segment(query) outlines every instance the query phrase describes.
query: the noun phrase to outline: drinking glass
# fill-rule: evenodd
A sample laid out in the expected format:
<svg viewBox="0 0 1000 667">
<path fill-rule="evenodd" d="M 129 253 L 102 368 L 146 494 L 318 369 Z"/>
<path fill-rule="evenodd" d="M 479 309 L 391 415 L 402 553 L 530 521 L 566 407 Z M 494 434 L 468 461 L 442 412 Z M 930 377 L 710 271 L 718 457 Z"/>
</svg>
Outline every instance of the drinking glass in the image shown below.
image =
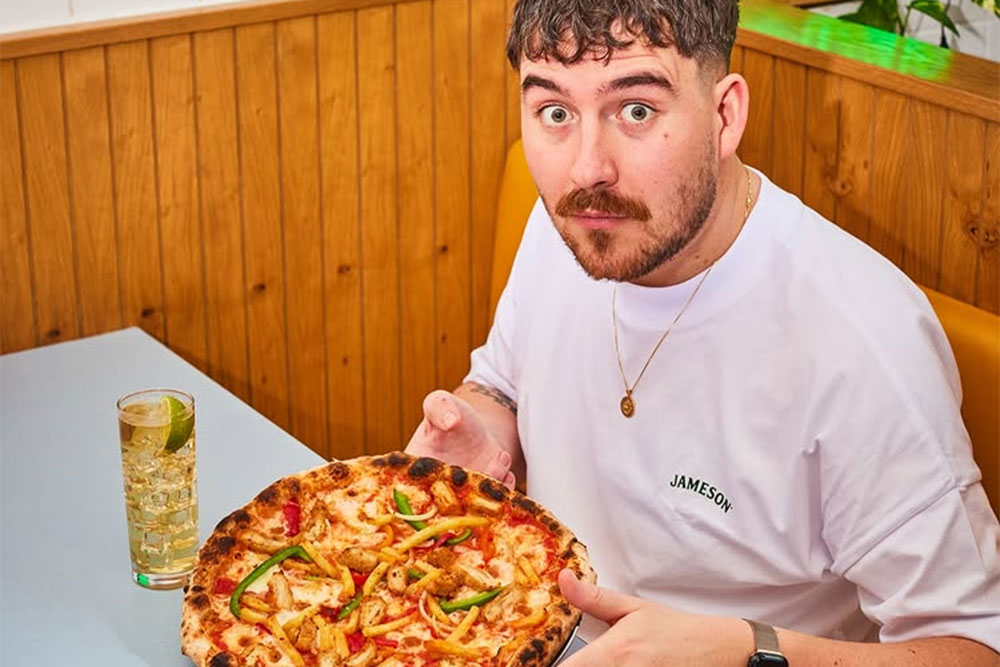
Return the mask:
<svg viewBox="0 0 1000 667">
<path fill-rule="evenodd" d="M 195 457 L 194 400 L 190 394 L 172 389 L 147 389 L 125 395 L 117 401 L 128 536 L 133 580 L 141 586 L 153 589 L 169 589 L 184 586 L 191 573 L 198 544 L 198 512 Z"/>
</svg>

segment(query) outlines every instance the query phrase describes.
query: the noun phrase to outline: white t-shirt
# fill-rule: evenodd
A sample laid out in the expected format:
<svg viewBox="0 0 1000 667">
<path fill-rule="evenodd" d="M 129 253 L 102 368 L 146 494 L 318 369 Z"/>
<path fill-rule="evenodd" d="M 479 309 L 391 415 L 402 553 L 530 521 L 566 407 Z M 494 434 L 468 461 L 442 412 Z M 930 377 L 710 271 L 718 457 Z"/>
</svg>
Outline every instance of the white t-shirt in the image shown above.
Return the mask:
<svg viewBox="0 0 1000 667">
<path fill-rule="evenodd" d="M 531 215 L 487 343 L 473 353 L 469 380 L 494 386 L 516 400 L 518 430 L 528 470 L 527 492 L 553 511 L 588 547 L 602 585 L 691 612 L 748 617 L 811 634 L 839 639 L 896 641 L 942 634 L 969 637 L 1000 650 L 1000 530 L 984 494 L 960 413 L 961 391 L 953 355 L 933 311 L 921 291 L 891 263 L 762 177 L 760 199 L 735 242 L 718 262 L 653 359 L 634 393 L 636 415 L 626 420 L 618 407 L 625 390 L 615 357 L 611 307 L 613 283 L 588 278 L 563 243 L 539 201 Z M 654 346 L 702 276 L 662 289 L 619 284 L 617 300 L 619 339 L 626 376 L 634 381 Z"/>
</svg>

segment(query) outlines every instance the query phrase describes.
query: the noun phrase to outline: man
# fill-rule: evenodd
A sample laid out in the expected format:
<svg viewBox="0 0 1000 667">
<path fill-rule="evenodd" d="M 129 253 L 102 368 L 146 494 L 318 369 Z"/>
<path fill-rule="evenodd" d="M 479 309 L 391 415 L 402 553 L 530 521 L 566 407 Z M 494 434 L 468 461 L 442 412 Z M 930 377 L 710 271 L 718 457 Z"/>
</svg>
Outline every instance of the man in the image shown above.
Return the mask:
<svg viewBox="0 0 1000 667">
<path fill-rule="evenodd" d="M 997 522 L 987 503 L 961 419 L 957 372 L 945 337 L 922 293 L 887 261 L 739 162 L 736 153 L 746 121 L 749 97 L 745 80 L 727 69 L 737 23 L 736 0 L 520 0 L 508 39 L 508 56 L 521 77 L 524 152 L 543 201 L 532 214 L 486 345 L 473 353 L 471 373 L 455 392 L 434 391 L 424 402 L 425 418 L 406 449 L 482 470 L 511 485 L 518 479 L 587 543 L 603 586 L 584 585 L 565 570 L 558 581 L 567 599 L 609 627 L 566 665 L 744 665 L 760 647 L 743 617 L 776 626 L 779 648 L 791 665 L 996 665 L 1000 636 L 1000 577 Z M 777 655 L 757 654 L 753 664 L 785 664 Z"/>
</svg>

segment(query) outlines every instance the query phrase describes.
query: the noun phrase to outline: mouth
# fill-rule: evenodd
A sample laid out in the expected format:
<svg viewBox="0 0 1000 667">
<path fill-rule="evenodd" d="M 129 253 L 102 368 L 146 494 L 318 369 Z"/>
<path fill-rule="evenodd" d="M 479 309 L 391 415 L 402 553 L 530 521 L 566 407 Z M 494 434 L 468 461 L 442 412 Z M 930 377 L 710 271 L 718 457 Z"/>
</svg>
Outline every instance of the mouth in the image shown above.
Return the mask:
<svg viewBox="0 0 1000 667">
<path fill-rule="evenodd" d="M 578 211 L 570 214 L 567 217 L 582 228 L 589 229 L 608 229 L 619 225 L 628 219 L 628 215 L 599 211 Z"/>
</svg>

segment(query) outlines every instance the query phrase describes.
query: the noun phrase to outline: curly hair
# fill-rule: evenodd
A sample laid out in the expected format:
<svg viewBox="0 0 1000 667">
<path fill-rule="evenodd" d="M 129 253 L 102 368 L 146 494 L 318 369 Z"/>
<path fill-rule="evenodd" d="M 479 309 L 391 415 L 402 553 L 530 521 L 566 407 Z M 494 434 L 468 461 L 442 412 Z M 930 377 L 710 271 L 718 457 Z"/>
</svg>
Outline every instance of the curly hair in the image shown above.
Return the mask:
<svg viewBox="0 0 1000 667">
<path fill-rule="evenodd" d="M 666 48 L 673 45 L 683 57 L 694 58 L 701 66 L 722 64 L 727 70 L 738 23 L 738 0 L 519 0 L 515 8 L 506 48 L 506 56 L 516 70 L 522 59 L 552 58 L 565 65 L 577 62 L 587 55 L 600 59 L 609 59 L 616 50 L 627 48 L 638 39 L 651 46 Z"/>
</svg>

